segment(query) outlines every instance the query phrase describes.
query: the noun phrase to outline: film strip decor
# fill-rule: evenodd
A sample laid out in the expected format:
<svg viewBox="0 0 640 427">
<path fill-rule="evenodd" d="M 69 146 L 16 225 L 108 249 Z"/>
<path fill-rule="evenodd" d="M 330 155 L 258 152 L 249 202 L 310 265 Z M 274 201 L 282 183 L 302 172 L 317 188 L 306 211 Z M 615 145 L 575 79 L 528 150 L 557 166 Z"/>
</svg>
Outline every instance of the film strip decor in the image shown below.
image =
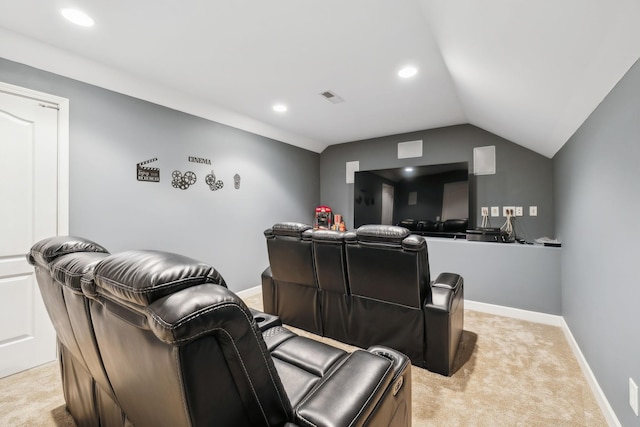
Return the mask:
<svg viewBox="0 0 640 427">
<path fill-rule="evenodd" d="M 160 169 L 153 167 L 147 167 L 143 165 L 145 165 L 154 162 L 158 160 L 157 158 L 152 158 L 136 164 L 136 168 L 137 172 L 137 180 L 147 182 L 160 182 Z"/>
</svg>

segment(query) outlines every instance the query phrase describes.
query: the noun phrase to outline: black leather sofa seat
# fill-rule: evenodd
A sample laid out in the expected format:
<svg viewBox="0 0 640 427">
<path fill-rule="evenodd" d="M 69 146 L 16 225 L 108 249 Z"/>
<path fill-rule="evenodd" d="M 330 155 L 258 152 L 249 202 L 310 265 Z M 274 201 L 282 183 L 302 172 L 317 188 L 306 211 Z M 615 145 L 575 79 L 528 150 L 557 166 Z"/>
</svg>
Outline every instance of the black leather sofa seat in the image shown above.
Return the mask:
<svg viewBox="0 0 640 427">
<path fill-rule="evenodd" d="M 263 283 L 263 300 L 265 312 L 276 314 L 281 318 L 284 323 L 300 328 L 319 335 L 323 335 L 318 289 L 312 251 L 312 229 L 310 225 L 294 223 L 281 223 L 264 232 L 268 248 L 270 276 L 274 281 L 270 279 Z"/>
<path fill-rule="evenodd" d="M 82 238 L 66 237 L 47 239 L 34 245 L 27 258 L 34 265 L 44 301 L 58 335 L 60 362 L 67 407 L 79 426 L 297 426 L 409 426 L 411 419 L 411 378 L 409 358 L 395 350 L 378 346 L 350 353 L 297 335 L 282 326 L 278 318 L 249 309 L 227 286 L 220 274 L 211 266 L 180 255 L 154 251 L 129 251 L 111 255 L 99 245 Z"/>
<path fill-rule="evenodd" d="M 277 315 L 286 313 L 289 324 L 301 326 L 296 314 L 320 313 L 320 332 L 325 336 L 364 348 L 374 344 L 384 344 L 409 356 L 413 364 L 443 375 L 452 375 L 453 363 L 463 328 L 464 304 L 463 278 L 456 274 L 443 272 L 431 283 L 428 256 L 427 243 L 424 237 L 412 234 L 406 228 L 394 226 L 366 225 L 353 232 L 340 232 L 324 230 L 313 230 L 306 224 L 284 223 L 265 231 L 270 261 L 297 271 L 299 258 L 289 257 L 273 248 L 269 243 L 278 230 L 304 230 L 305 240 L 312 240 L 311 258 L 314 269 L 317 297 L 315 301 L 307 300 L 304 305 L 296 303 L 278 270 L 268 267 L 262 275 L 263 296 L 265 311 Z M 311 262 L 305 258 L 303 262 L 307 267 Z M 305 246 L 305 257 L 309 251 Z"/>
</svg>

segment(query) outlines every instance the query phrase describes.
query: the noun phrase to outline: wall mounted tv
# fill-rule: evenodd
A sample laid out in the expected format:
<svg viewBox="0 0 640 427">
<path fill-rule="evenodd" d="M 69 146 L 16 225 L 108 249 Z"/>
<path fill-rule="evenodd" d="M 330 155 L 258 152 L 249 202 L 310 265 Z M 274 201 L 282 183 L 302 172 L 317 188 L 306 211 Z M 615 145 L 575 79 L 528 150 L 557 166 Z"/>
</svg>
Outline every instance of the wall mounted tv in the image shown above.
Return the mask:
<svg viewBox="0 0 640 427">
<path fill-rule="evenodd" d="M 465 232 L 470 222 L 470 194 L 468 162 L 374 170 L 356 172 L 354 186 L 354 227 L 369 224 L 402 225 L 417 234 L 446 237 L 466 237 Z"/>
</svg>

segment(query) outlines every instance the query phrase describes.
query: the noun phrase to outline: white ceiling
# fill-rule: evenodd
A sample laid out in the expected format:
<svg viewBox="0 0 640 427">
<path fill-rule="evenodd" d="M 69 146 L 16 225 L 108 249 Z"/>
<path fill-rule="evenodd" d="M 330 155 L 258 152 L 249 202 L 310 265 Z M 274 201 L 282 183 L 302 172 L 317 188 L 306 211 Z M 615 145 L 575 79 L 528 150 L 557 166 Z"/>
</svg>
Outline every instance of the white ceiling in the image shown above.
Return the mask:
<svg viewBox="0 0 640 427">
<path fill-rule="evenodd" d="M 94 0 L 0 0 L 0 56 L 217 121 L 318 152 L 333 144 L 468 122 L 551 158 L 640 56 L 640 0 L 320 0 L 193 0 L 189 1 L 159 0 L 114 1 Z M 94 17 L 96 25 L 90 29 L 72 26 L 59 15 L 62 7 L 78 7 Z M 414 79 L 400 80 L 395 73 L 405 64 L 413 64 L 420 70 Z M 330 89 L 346 100 L 334 105 L 318 94 Z M 290 108 L 285 114 L 275 113 L 270 107 L 280 101 Z"/>
</svg>

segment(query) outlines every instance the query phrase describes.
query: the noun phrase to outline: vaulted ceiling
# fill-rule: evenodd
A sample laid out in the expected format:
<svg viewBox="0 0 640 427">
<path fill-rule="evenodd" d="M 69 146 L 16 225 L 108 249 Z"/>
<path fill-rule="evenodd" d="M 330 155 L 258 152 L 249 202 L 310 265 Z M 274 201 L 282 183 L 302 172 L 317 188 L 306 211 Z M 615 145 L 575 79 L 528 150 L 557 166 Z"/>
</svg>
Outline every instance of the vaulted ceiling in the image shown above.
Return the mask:
<svg viewBox="0 0 640 427">
<path fill-rule="evenodd" d="M 640 0 L 321 0 L 234 0 L 139 0 L 133 1 L 3 0 L 0 6 L 0 56 L 29 65 L 184 111 L 318 152 L 333 144 L 465 123 L 472 124 L 552 158 L 640 56 Z M 92 28 L 76 27 L 62 18 L 59 9 L 77 6 L 96 20 Z M 405 65 L 414 65 L 419 71 L 413 78 L 400 79 L 396 72 Z M 335 105 L 319 94 L 330 90 L 345 100 Z M 274 112 L 271 106 L 281 102 L 289 108 L 285 113 Z"/>
</svg>

